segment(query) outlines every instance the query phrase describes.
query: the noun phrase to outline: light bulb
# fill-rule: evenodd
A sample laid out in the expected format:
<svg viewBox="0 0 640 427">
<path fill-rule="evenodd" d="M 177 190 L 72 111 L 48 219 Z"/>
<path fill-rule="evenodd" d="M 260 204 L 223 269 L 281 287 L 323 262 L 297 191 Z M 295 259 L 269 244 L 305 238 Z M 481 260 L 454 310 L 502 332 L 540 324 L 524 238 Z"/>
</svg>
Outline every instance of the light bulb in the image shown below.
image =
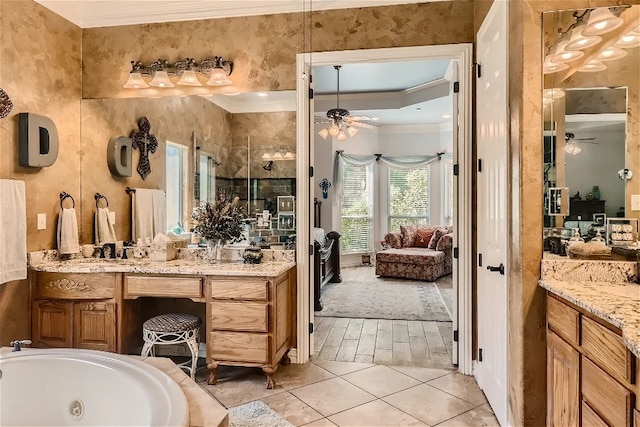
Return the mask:
<svg viewBox="0 0 640 427">
<path fill-rule="evenodd" d="M 149 86 L 145 81 L 142 76 L 143 75 L 139 72 L 131 72 L 129 75 L 127 82 L 122 86 L 125 88 L 131 88 L 135 89 L 142 88 L 148 88 Z"/>
<path fill-rule="evenodd" d="M 326 139 L 327 138 L 329 134 L 329 130 L 327 128 L 323 128 L 318 134 L 324 139 Z"/>
<path fill-rule="evenodd" d="M 169 77 L 167 72 L 162 70 L 158 70 L 160 71 L 156 71 L 153 78 L 149 84 L 150 86 L 159 87 L 174 87 L 174 85 L 171 81 Z"/>
<path fill-rule="evenodd" d="M 229 78 L 225 71 L 221 68 L 213 68 L 211 76 L 206 85 L 217 86 L 229 85 L 233 82 Z"/>
<path fill-rule="evenodd" d="M 185 70 L 180 78 L 177 83 L 178 85 L 189 86 L 202 86 L 196 75 L 194 70 Z"/>
<path fill-rule="evenodd" d="M 337 140 L 339 141 L 343 141 L 347 139 L 347 136 L 344 130 L 340 130 L 337 136 Z"/>
<path fill-rule="evenodd" d="M 356 136 L 358 132 L 358 129 L 352 126 L 348 126 L 347 129 L 347 133 L 348 133 L 351 138 L 352 136 L 352 138 Z"/>
<path fill-rule="evenodd" d="M 334 124 L 334 125 L 330 127 L 329 132 L 329 133 L 332 137 L 336 137 L 341 131 L 340 127 Z"/>
</svg>

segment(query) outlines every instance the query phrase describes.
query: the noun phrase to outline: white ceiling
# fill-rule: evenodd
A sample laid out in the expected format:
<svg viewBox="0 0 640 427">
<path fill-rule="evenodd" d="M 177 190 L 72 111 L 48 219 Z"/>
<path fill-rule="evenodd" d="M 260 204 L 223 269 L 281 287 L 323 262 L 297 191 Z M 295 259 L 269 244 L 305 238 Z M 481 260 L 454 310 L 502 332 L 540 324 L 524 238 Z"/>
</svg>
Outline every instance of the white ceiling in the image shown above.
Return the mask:
<svg viewBox="0 0 640 427">
<path fill-rule="evenodd" d="M 82 28 L 87 28 L 165 22 L 197 20 L 229 17 L 274 14 L 309 11 L 312 5 L 313 10 L 341 9 L 415 3 L 422 3 L 451 0 L 262 0 L 102 0 L 34 0 Z"/>
</svg>

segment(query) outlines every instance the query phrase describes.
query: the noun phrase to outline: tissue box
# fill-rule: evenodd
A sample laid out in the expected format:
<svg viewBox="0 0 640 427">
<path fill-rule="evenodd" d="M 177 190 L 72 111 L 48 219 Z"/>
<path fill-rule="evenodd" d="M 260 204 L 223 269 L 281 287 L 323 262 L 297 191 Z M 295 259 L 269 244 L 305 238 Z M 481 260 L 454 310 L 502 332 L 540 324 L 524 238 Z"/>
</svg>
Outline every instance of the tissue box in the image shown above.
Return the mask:
<svg viewBox="0 0 640 427">
<path fill-rule="evenodd" d="M 152 242 L 149 248 L 148 252 L 148 256 L 151 261 L 170 261 L 176 259 L 177 255 L 177 248 L 186 248 L 188 244 L 187 240 L 177 240 L 179 241 L 163 242 Z"/>
</svg>

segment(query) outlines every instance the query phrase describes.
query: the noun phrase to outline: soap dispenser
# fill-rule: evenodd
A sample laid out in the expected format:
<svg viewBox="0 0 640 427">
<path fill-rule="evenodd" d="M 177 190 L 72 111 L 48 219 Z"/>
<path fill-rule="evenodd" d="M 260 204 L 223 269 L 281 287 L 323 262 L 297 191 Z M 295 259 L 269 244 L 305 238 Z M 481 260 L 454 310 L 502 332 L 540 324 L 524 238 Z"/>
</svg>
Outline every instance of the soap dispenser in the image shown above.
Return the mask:
<svg viewBox="0 0 640 427">
<path fill-rule="evenodd" d="M 571 246 L 577 243 L 584 243 L 584 239 L 580 236 L 578 227 L 573 229 L 573 236 L 569 239 L 568 246 Z"/>
<path fill-rule="evenodd" d="M 595 237 L 591 239 L 591 242 L 597 243 L 603 245 L 603 246 L 606 245 L 606 241 L 605 240 L 601 235 L 600 229 L 596 231 L 596 235 Z"/>
</svg>

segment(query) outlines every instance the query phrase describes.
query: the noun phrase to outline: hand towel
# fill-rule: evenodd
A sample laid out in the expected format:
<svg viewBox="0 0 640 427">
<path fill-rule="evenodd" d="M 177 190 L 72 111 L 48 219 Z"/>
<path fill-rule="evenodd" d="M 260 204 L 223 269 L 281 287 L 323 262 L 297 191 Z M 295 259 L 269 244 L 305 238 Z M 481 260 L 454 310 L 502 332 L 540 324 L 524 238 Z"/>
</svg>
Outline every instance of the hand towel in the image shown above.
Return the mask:
<svg viewBox="0 0 640 427">
<path fill-rule="evenodd" d="M 26 208 L 25 185 L 24 181 L 2 179 L 0 183 L 0 284 L 11 281 L 26 279 L 27 275 L 26 228 Z"/>
<path fill-rule="evenodd" d="M 165 192 L 161 190 L 153 190 L 153 238 L 159 233 L 165 234 L 167 231 L 167 222 L 166 217 L 167 213 L 166 198 Z"/>
<path fill-rule="evenodd" d="M 62 208 L 58 217 L 57 236 L 57 246 L 59 254 L 75 254 L 80 251 L 78 235 L 78 228 L 76 212 L 74 208 Z"/>
<path fill-rule="evenodd" d="M 94 223 L 95 243 L 98 245 L 102 245 L 106 243 L 116 243 L 116 238 L 114 225 L 111 221 L 108 208 L 98 208 L 95 214 Z"/>
</svg>

